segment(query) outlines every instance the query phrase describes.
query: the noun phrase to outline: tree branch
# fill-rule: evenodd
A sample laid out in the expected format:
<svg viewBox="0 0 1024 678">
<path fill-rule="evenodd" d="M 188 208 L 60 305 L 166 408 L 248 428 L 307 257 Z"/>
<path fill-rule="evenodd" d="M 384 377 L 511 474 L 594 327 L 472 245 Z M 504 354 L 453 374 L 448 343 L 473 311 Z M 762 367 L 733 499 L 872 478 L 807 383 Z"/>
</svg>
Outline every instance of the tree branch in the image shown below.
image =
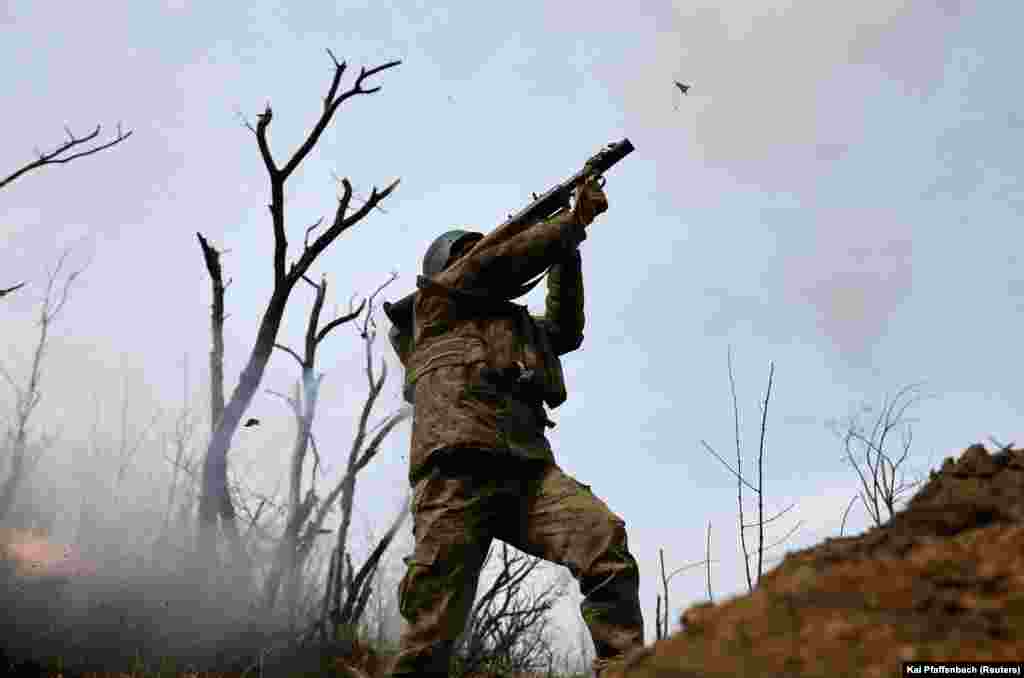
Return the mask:
<svg viewBox="0 0 1024 678">
<path fill-rule="evenodd" d="M 794 503 L 788 507 L 777 514 L 769 518 L 764 519 L 763 522 L 765 524 L 772 522 L 780 517 L 789 511 L 797 505 Z M 752 523 L 750 524 L 744 524 L 743 527 L 748 529 L 757 526 L 761 523 Z"/>
<path fill-rule="evenodd" d="M 315 222 L 306 229 L 304 240 L 304 249 L 308 247 L 308 242 L 309 234 L 315 229 L 321 225 L 323 221 L 323 216 Z"/>
<path fill-rule="evenodd" d="M 6 295 L 19 289 L 25 285 L 25 281 L 12 287 L 4 289 L 0 289 L 0 298 Z"/>
<path fill-rule="evenodd" d="M 348 314 L 337 318 L 320 330 L 316 337 L 316 342 L 319 343 L 334 328 L 352 320 L 359 316 L 363 309 L 366 303 L 365 299 L 359 306 L 358 308 Z"/>
<path fill-rule="evenodd" d="M 400 178 L 394 181 L 382 191 L 378 192 L 375 185 L 367 202 L 351 215 L 346 215 L 352 192 L 351 184 L 347 178 L 342 181 L 344 189 L 343 195 L 340 199 L 332 226 L 318 237 L 311 246 L 305 249 L 295 267 L 295 271 L 299 275 L 305 272 L 320 253 L 343 232 L 366 216 L 376 205 L 389 196 L 400 183 Z"/>
<path fill-rule="evenodd" d="M 748 551 L 743 530 L 742 479 L 741 481 L 742 469 L 741 444 L 739 430 L 740 424 L 739 419 L 738 400 L 736 394 L 735 382 L 732 364 L 732 353 L 730 344 L 727 351 L 727 362 L 734 415 L 734 432 L 737 460 L 736 474 L 737 478 L 737 496 L 739 515 L 741 548 L 744 556 L 745 573 L 748 585 L 748 591 L 752 591 L 753 587 L 749 564 L 747 557 Z"/>
<path fill-rule="evenodd" d="M 335 72 L 327 94 L 324 100 L 324 110 L 307 138 L 281 171 L 282 178 L 287 178 L 308 154 L 315 145 L 341 103 L 358 94 L 370 94 L 380 90 L 380 86 L 369 89 L 362 89 L 363 80 L 385 70 L 401 64 L 400 60 L 392 61 L 368 70 L 363 66 L 353 87 L 339 96 L 335 97 L 340 82 L 346 68 L 346 62 L 339 63 L 331 51 L 327 50 L 335 66 Z"/>
<path fill-rule="evenodd" d="M 37 160 L 28 163 L 0 181 L 0 190 L 4 187 L 28 172 L 49 164 L 64 164 L 76 159 L 97 153 L 120 143 L 132 135 L 133 131 L 123 132 L 119 123 L 116 137 L 112 140 L 89 149 L 80 151 L 63 158 L 58 156 L 72 149 L 95 139 L 101 131 L 101 126 L 97 125 L 94 131 L 84 137 L 78 138 L 65 126 L 70 139 L 62 144 L 53 151 L 48 153 L 39 153 Z"/>
<path fill-rule="evenodd" d="M 278 343 L 274 343 L 274 348 L 284 351 L 292 356 L 298 362 L 301 367 L 306 367 L 304 360 L 292 349 L 284 345 Z"/>
<path fill-rule="evenodd" d="M 396 271 L 392 271 L 390 277 L 375 290 L 370 296 L 368 301 L 369 305 L 369 310 L 364 320 L 363 327 L 360 334 L 365 340 L 368 336 L 368 331 L 369 327 L 376 327 L 373 316 L 374 301 L 378 294 L 386 288 L 390 284 L 396 280 L 398 275 Z"/>
<path fill-rule="evenodd" d="M 859 495 L 859 494 L 853 496 L 845 509 L 843 514 L 841 523 L 840 536 L 843 536 L 844 531 L 846 522 L 849 512 Z"/>
<path fill-rule="evenodd" d="M 759 583 L 762 573 L 764 544 L 763 489 L 763 463 L 766 432 L 766 423 L 774 372 L 774 361 L 770 361 L 770 368 L 767 389 L 762 410 L 758 466 L 759 473 L 758 490 L 758 507 L 759 517 L 758 522 L 760 526 L 757 573 Z"/>
<path fill-rule="evenodd" d="M 713 602 L 713 596 L 711 582 L 711 569 L 710 565 L 711 561 L 710 555 L 711 547 L 711 523 L 709 520 L 707 531 L 706 556 L 706 560 L 708 564 L 706 569 L 707 577 L 707 589 L 709 600 Z"/>
<path fill-rule="evenodd" d="M 301 409 L 298 401 L 292 397 L 270 389 L 265 389 L 265 392 L 279 397 L 285 400 L 291 407 L 294 413 L 297 417 L 301 417 Z"/>
<path fill-rule="evenodd" d="M 733 474 L 736 478 L 750 489 L 756 493 L 760 491 L 740 476 L 738 472 L 731 467 L 721 456 L 717 454 L 711 446 L 705 441 L 701 439 L 700 443 Z"/>
<path fill-rule="evenodd" d="M 389 433 L 400 423 L 411 417 L 413 413 L 412 408 L 406 407 L 388 418 L 366 448 L 366 452 L 356 465 L 355 469 L 360 470 L 368 464 L 378 451 L 380 445 Z"/>
<path fill-rule="evenodd" d="M 267 130 L 273 118 L 273 113 L 268 101 L 265 107 L 265 111 L 257 116 L 257 125 L 254 131 L 256 135 L 259 149 L 266 168 L 272 180 L 276 179 L 279 175 L 279 171 L 273 159 L 267 140 Z"/>
</svg>

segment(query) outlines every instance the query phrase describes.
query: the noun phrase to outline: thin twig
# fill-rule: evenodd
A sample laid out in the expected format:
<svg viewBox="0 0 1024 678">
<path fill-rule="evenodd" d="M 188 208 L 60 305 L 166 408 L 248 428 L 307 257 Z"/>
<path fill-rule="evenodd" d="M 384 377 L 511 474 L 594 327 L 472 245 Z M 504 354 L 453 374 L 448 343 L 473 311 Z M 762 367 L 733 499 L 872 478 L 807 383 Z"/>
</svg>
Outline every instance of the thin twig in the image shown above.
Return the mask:
<svg viewBox="0 0 1024 678">
<path fill-rule="evenodd" d="M 744 557 L 745 573 L 748 585 L 748 592 L 753 588 L 748 556 L 748 552 L 745 540 L 745 534 L 743 530 L 743 517 L 742 484 L 741 477 L 742 471 L 741 444 L 739 430 L 739 414 L 734 375 L 732 365 L 732 356 L 731 345 L 727 351 L 727 361 L 734 415 L 734 430 L 737 460 L 737 498 L 739 510 L 740 535 L 741 547 Z"/>
<path fill-rule="evenodd" d="M 708 564 L 706 569 L 707 575 L 707 588 L 709 601 L 713 602 L 713 596 L 711 584 L 711 560 L 710 556 L 711 542 L 711 523 L 709 520 L 707 531 L 706 560 Z"/>
<path fill-rule="evenodd" d="M 740 482 L 756 493 L 760 490 L 741 477 L 739 473 L 735 470 L 705 441 L 701 439 L 700 443 L 728 469 L 738 480 Z"/>
<path fill-rule="evenodd" d="M 849 512 L 852 508 L 853 504 L 860 495 L 859 494 L 853 496 L 847 506 L 843 513 L 840 532 L 840 536 L 843 536 L 844 531 L 846 522 Z"/>
<path fill-rule="evenodd" d="M 759 583 L 762 574 L 764 542 L 763 491 L 763 468 L 767 413 L 774 373 L 774 361 L 770 361 L 770 367 L 768 385 L 762 410 L 762 416 L 759 451 L 758 466 L 759 479 L 758 486 L 758 506 L 759 522 L 761 527 L 759 535 L 758 552 L 758 563 L 757 570 Z"/>
<path fill-rule="evenodd" d="M 796 503 L 792 503 L 792 504 L 775 515 L 768 518 L 764 519 L 763 524 L 767 524 L 776 520 L 786 514 L 796 506 Z M 763 523 L 759 522 L 757 523 L 746 524 L 742 526 L 745 529 L 749 529 L 760 525 Z"/>
<path fill-rule="evenodd" d="M 766 552 L 777 546 L 782 544 L 794 534 L 795 534 L 798 529 L 803 526 L 804 522 L 805 521 L 801 520 L 796 522 L 792 528 L 781 538 L 769 544 L 762 549 Z M 757 554 L 751 554 L 751 559 Z"/>
<path fill-rule="evenodd" d="M 669 607 L 668 586 L 668 579 L 665 574 L 664 557 L 663 549 L 659 549 L 659 554 L 663 588 L 663 595 L 665 603 L 664 615 L 664 626 L 663 626 L 665 634 L 667 635 L 668 623 L 668 611 Z"/>
</svg>

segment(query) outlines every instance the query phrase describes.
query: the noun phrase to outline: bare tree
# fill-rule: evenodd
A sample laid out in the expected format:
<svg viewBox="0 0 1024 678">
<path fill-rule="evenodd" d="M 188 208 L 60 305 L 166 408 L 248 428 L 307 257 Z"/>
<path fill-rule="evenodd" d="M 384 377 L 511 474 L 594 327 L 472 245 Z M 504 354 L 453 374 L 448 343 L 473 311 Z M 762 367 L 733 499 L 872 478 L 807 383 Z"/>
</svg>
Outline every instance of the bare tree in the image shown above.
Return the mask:
<svg viewBox="0 0 1024 678">
<path fill-rule="evenodd" d="M 51 152 L 42 152 L 36 148 L 36 160 L 28 162 L 7 176 L 0 180 L 0 189 L 4 188 L 23 175 L 31 171 L 47 165 L 64 164 L 76 159 L 97 153 L 118 144 L 131 136 L 132 131 L 123 132 L 119 123 L 115 138 L 109 142 L 87 147 L 90 142 L 97 138 L 101 130 L 99 125 L 89 134 L 83 137 L 76 137 L 67 125 L 65 129 L 68 139 Z M 22 283 L 0 290 L 0 298 L 22 287 L 26 283 Z"/>
<path fill-rule="evenodd" d="M 907 482 L 901 470 L 909 455 L 913 439 L 913 420 L 906 416 L 907 410 L 927 398 L 921 391 L 921 384 L 913 384 L 902 388 L 893 398 L 885 397 L 881 408 L 872 422 L 873 406 L 862 404 L 857 412 L 849 416 L 842 427 L 836 422 L 831 423 L 832 430 L 842 442 L 843 461 L 850 464 L 857 474 L 861 485 L 858 495 L 853 498 L 844 513 L 841 528 L 841 535 L 849 512 L 858 496 L 876 527 L 893 517 L 897 501 L 907 492 L 920 484 L 921 480 Z M 892 450 L 895 435 L 900 435 L 898 453 Z"/>
<path fill-rule="evenodd" d="M 201 247 L 206 267 L 211 280 L 211 348 L 209 356 L 210 390 L 210 413 L 211 437 L 216 433 L 225 409 L 225 392 L 223 367 L 224 357 L 224 342 L 223 333 L 226 317 L 224 313 L 224 295 L 232 281 L 224 282 L 220 257 L 222 253 L 210 244 L 201 234 L 197 232 L 197 238 Z M 221 525 L 230 546 L 232 554 L 233 573 L 236 585 L 244 589 L 252 568 L 252 564 L 238 528 L 235 511 L 229 492 L 225 491 L 217 500 L 216 509 L 221 521 Z M 227 471 L 224 467 L 225 483 Z"/>
<path fill-rule="evenodd" d="M 66 277 L 58 298 L 54 288 L 70 251 L 65 250 L 49 277 L 44 296 L 41 304 L 38 324 L 40 333 L 33 354 L 27 382 L 21 385 L 6 368 L 0 366 L 0 373 L 15 392 L 15 419 L 8 435 L 11 442 L 10 449 L 9 475 L 0 487 L 0 521 L 6 519 L 14 503 L 17 491 L 38 459 L 31 460 L 27 459 L 29 427 L 29 420 L 42 398 L 43 361 L 47 350 L 51 328 L 63 309 L 73 284 L 84 269 L 72 272 Z"/>
<path fill-rule="evenodd" d="M 161 528 L 153 546 L 154 557 L 162 559 L 166 557 L 171 540 L 171 517 L 175 507 L 179 502 L 181 492 L 189 490 L 184 485 L 182 473 L 194 478 L 193 462 L 188 454 L 191 441 L 195 431 L 195 418 L 190 405 L 188 358 L 187 353 L 183 360 L 183 400 L 182 407 L 176 419 L 171 445 L 174 453 L 173 459 L 167 459 L 171 464 L 171 479 Z M 186 498 L 186 503 L 190 505 L 191 501 Z"/>
<path fill-rule="evenodd" d="M 733 405 L 737 468 L 733 469 L 705 440 L 700 441 L 704 448 L 723 464 L 737 478 L 737 490 L 739 511 L 740 539 L 748 588 L 751 593 L 763 573 L 765 551 L 784 542 L 801 526 L 802 521 L 798 521 L 784 537 L 769 545 L 765 545 L 765 525 L 776 520 L 793 508 L 793 504 L 773 516 L 766 518 L 764 514 L 764 462 L 767 416 L 774 376 L 774 363 L 770 362 L 767 389 L 760 407 L 761 414 L 758 463 L 758 483 L 756 488 L 742 476 L 742 460 L 740 436 L 739 413 L 736 394 L 730 347 L 728 354 L 728 367 Z M 757 498 L 758 517 L 756 522 L 748 524 L 743 522 L 744 517 L 742 492 L 744 486 L 753 491 Z M 744 529 L 758 529 L 757 549 L 753 554 L 748 551 Z M 750 559 L 757 556 L 756 578 L 751 576 Z M 710 569 L 710 554 L 706 562 Z M 707 576 L 710 582 L 710 571 Z"/>
<path fill-rule="evenodd" d="M 672 578 L 685 571 L 710 563 L 710 548 L 708 548 L 706 559 L 684 565 L 667 574 L 665 573 L 664 550 L 659 548 L 659 556 L 663 594 L 658 594 L 656 600 L 656 614 L 655 618 L 656 640 L 668 638 L 669 620 L 669 596 L 668 585 Z M 710 584 L 709 586 L 709 599 L 710 597 Z"/>
<path fill-rule="evenodd" d="M 397 187 L 398 179 L 379 192 L 374 186 L 366 202 L 350 214 L 349 207 L 353 188 L 347 178 L 342 180 L 343 194 L 339 199 L 332 224 L 310 244 L 309 237 L 320 221 L 306 229 L 302 254 L 290 266 L 286 264 L 287 246 L 284 205 L 284 184 L 315 146 L 341 104 L 356 95 L 376 93 L 381 87 L 362 88 L 366 79 L 400 63 L 393 61 L 370 69 L 362 68 L 353 87 L 338 95 L 338 88 L 347 66 L 328 51 L 334 64 L 334 74 L 325 98 L 322 112 L 308 136 L 283 167 L 279 167 L 270 151 L 267 134 L 273 115 L 269 104 L 259 116 L 256 126 L 246 125 L 253 133 L 270 179 L 271 197 L 270 210 L 275 244 L 273 257 L 274 287 L 263 313 L 255 342 L 235 389 L 215 425 L 203 462 L 203 486 L 200 500 L 197 552 L 207 567 L 216 567 L 217 525 L 218 516 L 225 521 L 224 504 L 228 495 L 227 478 L 227 453 L 242 417 L 258 389 L 273 350 L 290 293 L 322 252 L 347 229 L 359 222 Z M 234 534 L 229 526 L 225 531 Z"/>
<path fill-rule="evenodd" d="M 368 603 L 360 624 L 373 647 L 380 649 L 393 640 L 393 633 L 396 629 L 399 617 L 396 587 L 398 582 L 394 572 L 386 568 L 383 562 L 375 571 L 368 585 L 371 589 Z M 368 525 L 368 536 L 370 542 L 376 541 L 373 530 Z"/>
<path fill-rule="evenodd" d="M 407 500 L 404 505 L 376 546 L 370 553 L 356 574 L 352 564 L 351 553 L 342 550 L 344 545 L 339 542 L 331 552 L 331 560 L 324 597 L 320 629 L 326 641 L 328 623 L 331 628 L 331 636 L 336 639 L 351 637 L 356 633 L 369 599 L 374 578 L 386 550 L 411 510 Z"/>
<path fill-rule="evenodd" d="M 500 569 L 490 587 L 478 597 L 471 610 L 467 626 L 456 647 L 461 675 L 469 675 L 485 667 L 502 669 L 511 673 L 538 671 L 551 665 L 554 659 L 548 632 L 551 610 L 567 592 L 555 582 L 536 590 L 526 588 L 529 575 L 535 572 L 542 560 L 517 552 L 511 552 L 507 544 L 501 543 Z M 491 547 L 483 566 L 491 561 L 495 548 Z"/>
<path fill-rule="evenodd" d="M 368 390 L 349 452 L 345 473 L 341 480 L 324 501 L 306 532 L 305 542 L 309 542 L 322 527 L 328 510 L 340 496 L 341 519 L 336 534 L 335 546 L 332 555 L 334 566 L 329 574 L 324 608 L 336 635 L 346 629 L 352 630 L 362 617 L 371 589 L 370 584 L 383 555 L 410 511 L 409 500 L 405 501 L 402 509 L 361 567 L 358 573 L 354 572 L 348 547 L 357 475 L 377 455 L 384 440 L 396 426 L 413 415 L 411 408 L 405 405 L 371 428 L 369 422 L 374 406 L 382 391 L 387 375 L 387 363 L 381 359 L 379 374 L 373 369 L 373 348 L 377 335 L 374 319 L 374 299 L 384 287 L 395 279 L 394 274 L 369 297 L 367 310 L 360 333 L 365 349 L 364 373 L 367 379 Z"/>
<path fill-rule="evenodd" d="M 264 584 L 264 606 L 273 610 L 282 578 L 288 583 L 287 588 L 289 609 L 293 610 L 297 599 L 299 571 L 317 535 L 330 532 L 321 528 L 332 503 L 341 495 L 346 539 L 355 485 L 355 476 L 376 453 L 385 436 L 408 415 L 407 409 L 391 415 L 381 424 L 377 437 L 365 450 L 361 449 L 366 437 L 367 421 L 387 374 L 382 363 L 380 378 L 375 378 L 372 369 L 372 339 L 370 335 L 374 300 L 377 294 L 396 278 L 394 274 L 355 309 L 319 328 L 320 317 L 327 292 L 327 281 L 325 275 L 319 284 L 304 276 L 305 281 L 317 291 L 308 322 L 303 356 L 285 345 L 275 344 L 276 348 L 289 354 L 300 364 L 301 378 L 296 382 L 293 395 L 289 396 L 273 391 L 267 391 L 284 399 L 290 407 L 296 424 L 296 435 L 290 463 L 285 529 L 277 548 L 273 566 Z M 368 366 L 369 392 L 364 406 L 354 449 L 350 451 L 349 466 L 343 479 L 320 507 L 320 511 L 313 516 L 319 500 L 316 491 L 316 474 L 321 461 L 312 431 L 323 373 L 315 373 L 316 352 L 319 345 L 332 330 L 358 317 L 369 303 L 361 335 L 364 340 Z M 314 455 L 311 486 L 304 494 L 301 489 L 305 462 L 311 449 Z M 357 458 L 360 452 L 369 457 L 364 460 Z M 346 483 L 351 472 L 351 482 Z"/>
<path fill-rule="evenodd" d="M 770 362 L 767 389 L 759 405 L 761 413 L 759 447 L 757 464 L 758 482 L 756 487 L 743 476 L 739 409 L 732 363 L 732 354 L 730 346 L 727 353 L 727 362 L 734 419 L 734 436 L 736 451 L 736 468 L 734 468 L 704 440 L 700 441 L 701 445 L 727 468 L 737 480 L 738 519 L 740 543 L 748 586 L 751 593 L 763 573 L 765 552 L 785 542 L 801 526 L 803 521 L 799 521 L 780 539 L 770 544 L 765 544 L 765 525 L 778 519 L 794 508 L 793 504 L 772 516 L 765 517 L 764 482 L 764 463 L 768 408 L 774 378 L 774 363 Z M 711 557 L 711 525 L 709 521 L 706 533 L 706 556 L 704 560 L 684 565 L 666 575 L 663 549 L 659 549 L 662 592 L 656 598 L 656 639 L 668 638 L 669 629 L 669 582 L 675 575 L 702 565 L 706 566 L 706 583 L 709 602 L 714 600 L 711 584 L 711 565 L 714 561 Z M 744 523 L 743 486 L 753 491 L 757 498 L 757 520 L 752 523 Z M 748 547 L 745 533 L 748 529 L 758 529 L 757 548 L 753 553 Z M 751 575 L 751 558 L 756 558 L 756 579 Z"/>
</svg>

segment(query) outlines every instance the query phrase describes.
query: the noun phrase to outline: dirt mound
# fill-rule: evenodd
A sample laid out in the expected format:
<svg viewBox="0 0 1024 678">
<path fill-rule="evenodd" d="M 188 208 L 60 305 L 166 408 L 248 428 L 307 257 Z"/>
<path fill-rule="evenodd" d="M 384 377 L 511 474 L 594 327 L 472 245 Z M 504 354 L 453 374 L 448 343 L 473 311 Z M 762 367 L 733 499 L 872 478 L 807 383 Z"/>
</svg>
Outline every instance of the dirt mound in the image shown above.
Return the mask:
<svg viewBox="0 0 1024 678">
<path fill-rule="evenodd" d="M 948 458 L 939 472 L 931 472 L 928 482 L 888 524 L 855 537 L 830 539 L 816 547 L 789 554 L 779 566 L 764 576 L 755 592 L 716 605 L 704 604 L 688 609 L 682 617 L 684 631 L 634 654 L 620 670 L 608 673 L 608 677 L 650 678 L 740 676 L 893 676 L 906 660 L 1024 660 L 1024 450 L 1005 450 L 991 456 L 981 445 L 973 445 L 956 462 Z"/>
</svg>

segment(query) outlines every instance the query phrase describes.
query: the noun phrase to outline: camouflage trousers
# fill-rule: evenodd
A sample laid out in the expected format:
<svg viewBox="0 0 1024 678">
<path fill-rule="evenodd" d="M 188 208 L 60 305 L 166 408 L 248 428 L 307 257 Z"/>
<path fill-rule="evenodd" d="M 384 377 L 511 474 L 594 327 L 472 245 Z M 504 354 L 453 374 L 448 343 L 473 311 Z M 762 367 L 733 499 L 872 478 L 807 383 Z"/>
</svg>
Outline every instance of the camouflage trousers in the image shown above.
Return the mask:
<svg viewBox="0 0 1024 678">
<path fill-rule="evenodd" d="M 553 463 L 502 457 L 484 452 L 467 452 L 447 456 L 414 486 L 413 503 L 415 550 L 405 561 L 408 568 L 398 588 L 400 611 L 408 623 L 391 675 L 447 675 L 454 644 L 465 627 L 473 603 L 480 573 L 493 538 L 497 538 L 524 552 L 567 567 L 579 583 L 584 600 L 580 606 L 600 660 L 617 656 L 643 644 L 643 622 L 639 603 L 639 567 L 628 549 L 624 522 L 589 490 Z"/>
</svg>

